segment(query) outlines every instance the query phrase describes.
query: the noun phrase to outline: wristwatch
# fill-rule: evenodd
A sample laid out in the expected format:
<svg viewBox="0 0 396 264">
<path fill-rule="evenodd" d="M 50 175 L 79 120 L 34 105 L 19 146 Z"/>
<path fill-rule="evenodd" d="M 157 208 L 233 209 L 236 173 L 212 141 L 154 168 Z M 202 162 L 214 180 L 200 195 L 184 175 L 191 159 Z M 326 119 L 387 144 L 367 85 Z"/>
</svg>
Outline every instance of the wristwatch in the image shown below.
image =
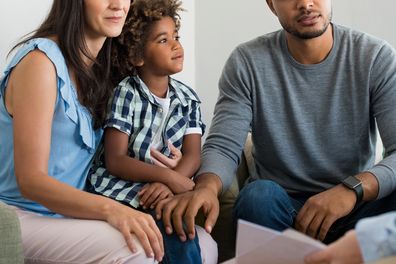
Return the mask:
<svg viewBox="0 0 396 264">
<path fill-rule="evenodd" d="M 357 197 L 356 204 L 357 206 L 363 199 L 363 189 L 362 182 L 358 179 L 353 176 L 350 176 L 342 180 L 342 184 L 346 187 L 354 191 Z"/>
</svg>

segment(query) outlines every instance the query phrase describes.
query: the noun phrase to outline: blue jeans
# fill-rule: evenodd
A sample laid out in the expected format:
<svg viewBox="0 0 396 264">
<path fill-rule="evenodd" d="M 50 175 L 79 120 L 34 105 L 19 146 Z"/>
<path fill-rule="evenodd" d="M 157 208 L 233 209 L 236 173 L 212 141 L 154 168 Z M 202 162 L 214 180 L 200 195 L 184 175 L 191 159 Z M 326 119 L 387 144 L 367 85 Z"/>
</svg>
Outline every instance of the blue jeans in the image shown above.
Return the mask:
<svg viewBox="0 0 396 264">
<path fill-rule="evenodd" d="M 170 235 L 166 234 L 164 226 L 162 220 L 156 220 L 155 215 L 155 211 L 151 211 L 147 213 L 149 213 L 153 216 L 158 227 L 163 237 L 164 247 L 164 256 L 162 262 L 164 264 L 178 264 L 182 263 L 189 264 L 201 264 L 202 262 L 198 237 L 197 234 L 193 240 L 188 239 L 183 243 L 175 232 Z"/>
<path fill-rule="evenodd" d="M 241 219 L 274 229 L 280 231 L 294 226 L 294 221 L 297 214 L 308 198 L 316 194 L 312 193 L 306 193 L 293 195 L 289 195 L 281 186 L 273 181 L 267 180 L 256 180 L 247 184 L 240 192 L 234 206 L 234 221 Z M 358 220 L 363 218 L 377 215 L 391 211 L 396 210 L 396 192 L 394 192 L 384 198 L 362 204 L 356 208 L 348 215 L 336 221 L 331 227 L 324 241 L 326 243 L 330 243 L 336 240 L 344 234 L 347 230 L 353 229 Z"/>
</svg>

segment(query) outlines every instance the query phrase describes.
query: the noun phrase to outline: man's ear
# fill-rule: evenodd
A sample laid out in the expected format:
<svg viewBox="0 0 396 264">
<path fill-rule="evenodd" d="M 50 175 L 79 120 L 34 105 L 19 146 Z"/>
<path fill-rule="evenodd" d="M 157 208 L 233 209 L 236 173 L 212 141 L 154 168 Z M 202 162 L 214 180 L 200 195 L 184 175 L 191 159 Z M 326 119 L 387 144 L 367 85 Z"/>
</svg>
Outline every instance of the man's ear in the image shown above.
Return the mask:
<svg viewBox="0 0 396 264">
<path fill-rule="evenodd" d="M 273 5 L 273 1 L 271 0 L 266 0 L 267 3 L 269 7 L 273 14 L 277 16 L 277 14 L 275 10 Z"/>
</svg>

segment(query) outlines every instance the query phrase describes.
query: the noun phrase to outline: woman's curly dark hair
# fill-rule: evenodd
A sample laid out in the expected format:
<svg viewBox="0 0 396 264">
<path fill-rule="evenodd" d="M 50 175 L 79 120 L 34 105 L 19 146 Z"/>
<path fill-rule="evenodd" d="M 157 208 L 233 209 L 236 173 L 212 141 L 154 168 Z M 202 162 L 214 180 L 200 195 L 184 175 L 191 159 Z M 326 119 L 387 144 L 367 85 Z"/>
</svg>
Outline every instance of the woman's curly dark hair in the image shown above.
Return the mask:
<svg viewBox="0 0 396 264">
<path fill-rule="evenodd" d="M 180 17 L 179 12 L 184 10 L 181 6 L 181 0 L 134 0 L 132 4 L 127 18 L 121 34 L 113 40 L 111 55 L 112 65 L 112 81 L 114 85 L 118 84 L 124 77 L 136 74 L 136 69 L 134 63 L 142 59 L 144 54 L 144 50 L 151 28 L 155 22 L 165 17 L 171 17 L 175 22 L 177 31 L 180 27 Z"/>
</svg>

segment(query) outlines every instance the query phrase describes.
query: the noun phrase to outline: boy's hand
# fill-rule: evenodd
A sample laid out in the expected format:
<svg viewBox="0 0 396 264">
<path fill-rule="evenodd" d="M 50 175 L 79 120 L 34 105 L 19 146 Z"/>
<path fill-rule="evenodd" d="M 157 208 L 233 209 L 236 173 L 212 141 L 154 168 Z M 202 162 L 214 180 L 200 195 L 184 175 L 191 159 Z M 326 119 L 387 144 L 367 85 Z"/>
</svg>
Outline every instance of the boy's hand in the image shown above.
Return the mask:
<svg viewBox="0 0 396 264">
<path fill-rule="evenodd" d="M 140 190 L 138 194 L 140 198 L 140 204 L 143 208 L 144 209 L 148 209 L 148 208 L 152 209 L 156 207 L 157 203 L 162 200 L 173 196 L 173 194 L 171 190 L 164 184 L 157 182 L 153 182 L 155 183 L 149 183 L 145 184 L 143 188 Z"/>
<path fill-rule="evenodd" d="M 157 150 L 153 148 L 150 149 L 150 152 L 153 163 L 158 166 L 173 169 L 177 166 L 182 157 L 182 154 L 180 150 L 175 147 L 174 146 L 171 142 L 168 142 L 168 146 L 170 150 L 171 154 L 169 158 Z"/>
<path fill-rule="evenodd" d="M 169 172 L 170 172 L 168 176 L 167 175 L 167 180 L 166 185 L 171 189 L 174 194 L 177 194 L 182 193 L 193 190 L 195 184 L 193 180 L 186 177 L 175 171 L 170 170 Z"/>
</svg>

